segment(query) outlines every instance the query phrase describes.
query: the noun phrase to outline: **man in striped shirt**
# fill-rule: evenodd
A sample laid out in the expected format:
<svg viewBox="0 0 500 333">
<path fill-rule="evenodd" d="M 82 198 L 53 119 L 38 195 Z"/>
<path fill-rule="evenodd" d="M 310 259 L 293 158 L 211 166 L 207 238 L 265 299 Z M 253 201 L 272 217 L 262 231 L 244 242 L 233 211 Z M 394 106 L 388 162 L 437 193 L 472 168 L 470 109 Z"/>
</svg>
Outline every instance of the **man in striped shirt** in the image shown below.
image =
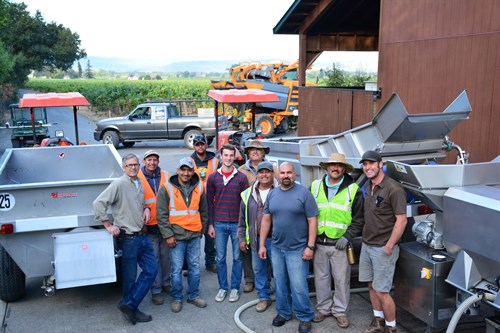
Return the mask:
<svg viewBox="0 0 500 333">
<path fill-rule="evenodd" d="M 209 218 L 209 229 L 208 233 L 211 238 L 215 237 L 216 257 L 216 261 L 218 280 L 220 289 L 215 298 L 216 302 L 222 302 L 225 298 L 229 289 L 227 273 L 226 256 L 228 239 L 231 239 L 233 259 L 231 278 L 229 302 L 235 302 L 239 300 L 239 292 L 242 276 L 243 260 L 239 245 L 239 240 L 237 234 L 241 198 L 240 193 L 248 187 L 248 181 L 246 176 L 235 168 L 233 164 L 235 158 L 236 150 L 233 145 L 225 145 L 221 148 L 220 155 L 222 165 L 218 170 L 210 175 L 207 182 L 206 193 L 208 202 Z"/>
</svg>

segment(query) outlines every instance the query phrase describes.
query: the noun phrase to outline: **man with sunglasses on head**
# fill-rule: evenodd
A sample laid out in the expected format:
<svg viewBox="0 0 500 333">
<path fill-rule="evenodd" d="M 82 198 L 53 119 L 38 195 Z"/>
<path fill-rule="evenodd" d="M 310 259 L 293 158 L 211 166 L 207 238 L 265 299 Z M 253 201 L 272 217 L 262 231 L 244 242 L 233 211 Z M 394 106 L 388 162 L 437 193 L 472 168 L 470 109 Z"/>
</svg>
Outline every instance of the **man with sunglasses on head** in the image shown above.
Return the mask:
<svg viewBox="0 0 500 333">
<path fill-rule="evenodd" d="M 115 180 L 92 202 L 95 214 L 95 220 L 101 221 L 108 232 L 114 237 L 118 237 L 118 244 L 122 252 L 122 299 L 119 303 L 118 307 L 126 319 L 134 325 L 138 322 L 146 322 L 151 321 L 152 317 L 142 312 L 137 308 L 149 291 L 157 274 L 157 265 L 151 242 L 142 230 L 145 224 L 150 218 L 150 208 L 144 203 L 144 189 L 142 183 L 138 177 L 139 167 L 139 158 L 133 154 L 128 154 L 122 158 L 122 168 L 124 172 L 123 176 Z M 110 222 L 107 212 L 109 207 L 113 218 L 113 223 Z M 141 268 L 141 273 L 137 276 L 137 265 Z"/>
<path fill-rule="evenodd" d="M 396 333 L 396 309 L 394 301 L 389 293 L 392 287 L 396 262 L 399 256 L 399 243 L 407 223 L 406 208 L 406 195 L 401 185 L 389 177 L 385 176 L 382 159 L 379 153 L 375 151 L 368 151 L 363 154 L 360 162 L 364 173 L 368 179 L 365 185 L 364 217 L 365 221 L 364 227 L 362 232 L 363 240 L 359 264 L 359 282 L 368 282 L 369 293 L 374 315 L 371 324 L 363 333 Z"/>
</svg>

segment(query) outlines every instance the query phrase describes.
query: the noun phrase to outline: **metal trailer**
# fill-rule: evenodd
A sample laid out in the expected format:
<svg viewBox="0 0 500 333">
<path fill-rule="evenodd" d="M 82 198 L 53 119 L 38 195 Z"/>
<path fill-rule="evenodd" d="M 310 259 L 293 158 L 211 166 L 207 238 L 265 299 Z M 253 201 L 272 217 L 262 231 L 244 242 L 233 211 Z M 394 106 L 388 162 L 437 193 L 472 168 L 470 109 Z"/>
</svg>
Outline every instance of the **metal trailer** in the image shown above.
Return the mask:
<svg viewBox="0 0 500 333">
<path fill-rule="evenodd" d="M 111 282 L 116 281 L 115 257 L 112 237 L 100 224 L 93 219 L 93 200 L 115 179 L 122 175 L 121 158 L 111 145 L 87 145 L 77 146 L 13 149 L 7 149 L 0 160 L 0 298 L 7 302 L 21 298 L 25 292 L 25 278 L 44 277 L 45 294 L 52 294 L 57 289 Z"/>
<path fill-rule="evenodd" d="M 340 134 L 319 136 L 270 139 L 264 139 L 263 143 L 271 148 L 266 158 L 275 163 L 290 162 L 295 166 L 298 181 L 308 187 L 314 179 L 324 176 L 324 171 L 319 166 L 319 162 L 326 161 L 332 152 L 345 153 L 347 162 L 354 166 L 353 176 L 360 185 L 366 181 L 359 163 L 363 152 L 374 149 L 380 153 L 386 165 L 387 174 L 401 183 L 413 199 L 408 205 L 407 214 L 409 218 L 410 238 L 405 232 L 395 276 L 395 302 L 427 324 L 430 331 L 456 324 L 461 313 L 473 303 L 466 303 L 465 296 L 470 295 L 471 302 L 483 301 L 494 309 L 499 310 L 500 250 L 500 157 L 488 163 L 466 164 L 469 156 L 460 147 L 449 141 L 447 135 L 461 121 L 467 119 L 472 110 L 465 90 L 441 113 L 409 115 L 397 94 L 393 94 L 371 122 Z M 457 150 L 457 165 L 431 165 L 435 162 L 443 160 L 450 150 Z M 433 209 L 434 214 L 418 216 L 418 207 L 424 204 Z M 476 295 L 481 289 L 485 295 Z M 455 308 L 462 303 L 463 308 Z"/>
</svg>

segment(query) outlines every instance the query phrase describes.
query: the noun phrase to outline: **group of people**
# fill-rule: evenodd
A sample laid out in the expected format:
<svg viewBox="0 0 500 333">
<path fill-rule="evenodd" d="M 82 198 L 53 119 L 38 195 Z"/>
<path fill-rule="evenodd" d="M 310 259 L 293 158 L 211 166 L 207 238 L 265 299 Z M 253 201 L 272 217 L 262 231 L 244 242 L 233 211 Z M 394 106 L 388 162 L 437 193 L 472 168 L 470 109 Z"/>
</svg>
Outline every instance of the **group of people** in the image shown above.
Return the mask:
<svg viewBox="0 0 500 333">
<path fill-rule="evenodd" d="M 271 304 L 271 293 L 275 294 L 277 315 L 272 322 L 272 326 L 282 326 L 295 315 L 299 322 L 299 333 L 311 331 L 312 322 L 320 322 L 332 315 L 340 328 L 347 328 L 351 270 L 346 251 L 352 239 L 362 234 L 363 240 L 359 262 L 359 281 L 368 283 L 374 318 L 365 333 L 396 332 L 395 306 L 390 291 L 399 250 L 398 245 L 406 225 L 406 197 L 401 185 L 384 175 L 382 157 L 375 150 L 364 153 L 360 162 L 367 179 L 363 191 L 350 175 L 354 168 L 347 162 L 343 154 L 335 153 L 319 165 L 327 173 L 307 188 L 296 182 L 296 171 L 292 163 L 284 162 L 278 167 L 266 159 L 269 149 L 256 139 L 244 148 L 248 161 L 237 169 L 234 164 L 236 149 L 231 145 L 221 146 L 219 158 L 207 150 L 207 141 L 202 135 L 194 139 L 194 154 L 180 160 L 175 175 L 170 175 L 159 168 L 159 154 L 153 151 L 144 153 L 142 169 L 136 155 L 128 154 L 121 159 L 124 175 L 111 183 L 94 202 L 95 216 L 117 240 L 124 257 L 122 263 L 123 297 L 117 307 L 131 323 L 150 321 L 152 317 L 141 312 L 137 307 L 151 289 L 153 304 L 163 304 L 162 290 L 173 298 L 172 312 L 181 312 L 183 299 L 183 267 L 187 261 L 187 302 L 201 308 L 208 306 L 199 293 L 201 238 L 205 235 L 205 265 L 207 270 L 217 273 L 219 289 L 215 297 L 215 302 L 223 302 L 227 296 L 230 302 L 239 301 L 241 281 L 244 277 L 244 292 L 251 292 L 255 287 L 259 300 L 255 311 L 263 313 Z M 310 262 L 313 266 L 317 302 L 314 311 L 309 298 L 308 278 Z M 231 274 L 228 281 L 228 266 L 226 261 L 229 239 L 232 252 Z M 106 210 L 110 207 L 114 222 L 110 223 Z M 137 264 L 142 270 L 137 277 Z M 335 288 L 331 290 L 332 277 Z"/>
</svg>

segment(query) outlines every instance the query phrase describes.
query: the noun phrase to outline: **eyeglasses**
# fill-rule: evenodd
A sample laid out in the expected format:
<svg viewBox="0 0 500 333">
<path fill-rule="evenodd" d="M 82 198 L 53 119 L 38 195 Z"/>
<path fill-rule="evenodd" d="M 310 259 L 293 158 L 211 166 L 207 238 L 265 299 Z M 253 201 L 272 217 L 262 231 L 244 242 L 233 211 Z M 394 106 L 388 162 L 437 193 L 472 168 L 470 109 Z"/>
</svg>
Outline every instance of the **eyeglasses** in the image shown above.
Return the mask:
<svg viewBox="0 0 500 333">
<path fill-rule="evenodd" d="M 125 164 L 124 167 L 129 168 L 138 168 L 139 166 L 139 164 Z"/>
</svg>

